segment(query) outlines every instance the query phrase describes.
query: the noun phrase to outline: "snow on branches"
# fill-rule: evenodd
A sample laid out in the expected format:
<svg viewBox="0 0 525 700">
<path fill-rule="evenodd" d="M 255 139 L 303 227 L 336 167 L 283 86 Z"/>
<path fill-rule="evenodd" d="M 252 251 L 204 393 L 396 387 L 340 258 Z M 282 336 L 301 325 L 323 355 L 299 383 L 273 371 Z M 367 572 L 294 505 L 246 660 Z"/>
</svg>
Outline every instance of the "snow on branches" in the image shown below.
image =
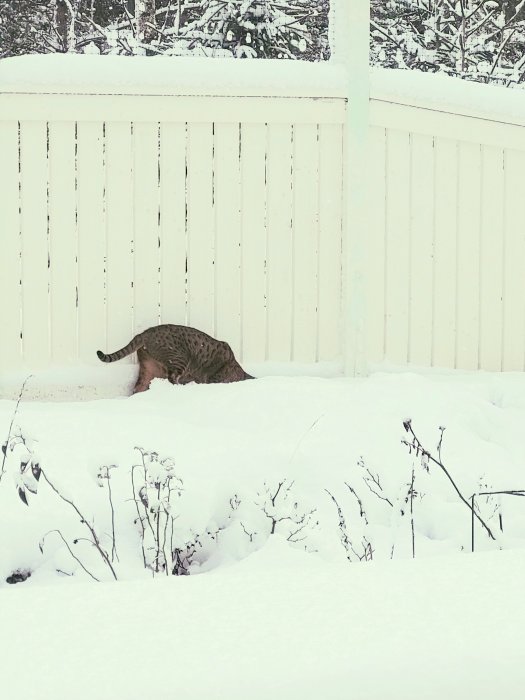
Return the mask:
<svg viewBox="0 0 525 700">
<path fill-rule="evenodd" d="M 226 56 L 240 58 L 280 58 L 316 60 L 329 58 L 328 31 L 329 0 L 114 0 L 54 0 L 50 3 L 21 0 L 16 4 L 0 0 L 0 56 L 13 56 L 28 52 L 35 53 L 56 52 L 137 55 L 171 55 Z"/>
<path fill-rule="evenodd" d="M 29 53 L 61 52 L 130 55 L 200 56 L 246 58 L 276 58 L 318 61 L 330 58 L 329 31 L 329 15 L 338 24 L 337 6 L 329 0 L 53 0 L 49 2 L 34 0 L 0 1 L 0 58 Z M 525 84 L 525 0 L 371 0 L 370 61 L 372 65 L 443 73 L 477 81 L 515 86 Z"/>
<path fill-rule="evenodd" d="M 385 67 L 415 69 L 427 72 L 444 72 L 450 75 L 487 83 L 498 83 L 512 86 L 525 82 L 525 0 L 386 0 L 371 0 L 371 41 L 370 58 L 372 64 Z"/>
</svg>

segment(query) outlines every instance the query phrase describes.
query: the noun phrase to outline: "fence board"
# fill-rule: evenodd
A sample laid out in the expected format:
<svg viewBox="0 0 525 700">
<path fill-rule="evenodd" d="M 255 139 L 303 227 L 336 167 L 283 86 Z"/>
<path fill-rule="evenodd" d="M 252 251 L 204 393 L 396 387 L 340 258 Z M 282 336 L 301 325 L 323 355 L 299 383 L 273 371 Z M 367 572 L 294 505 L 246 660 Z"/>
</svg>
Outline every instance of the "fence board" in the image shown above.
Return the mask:
<svg viewBox="0 0 525 700">
<path fill-rule="evenodd" d="M 214 322 L 214 312 L 215 270 L 213 192 L 213 124 L 188 124 L 187 221 L 188 241 L 188 324 L 212 335 L 215 333 Z"/>
<path fill-rule="evenodd" d="M 435 148 L 434 175 L 435 189 L 434 215 L 435 219 L 434 266 L 433 313 L 433 347 L 432 364 L 439 367 L 454 367 L 456 360 L 455 340 L 456 332 L 456 283 L 457 237 L 458 177 L 457 142 L 449 139 L 435 138 Z"/>
<path fill-rule="evenodd" d="M 254 361 L 262 361 L 266 359 L 267 316 L 267 240 L 266 217 L 266 159 L 267 127 L 263 125 L 243 124 L 241 128 L 241 167 L 242 205 L 241 209 L 242 225 L 242 356 Z"/>
<path fill-rule="evenodd" d="M 342 228 L 343 206 L 343 129 L 337 125 L 319 124 L 319 238 L 318 281 L 318 299 L 317 360 L 332 361 L 340 358 L 342 351 L 341 337 L 343 321 L 341 317 L 342 295 Z"/>
<path fill-rule="evenodd" d="M 47 124 L 43 122 L 22 122 L 20 126 L 21 224 L 22 246 L 22 342 L 24 359 L 28 366 L 37 367 L 46 366 L 50 360 L 49 305 L 49 273 L 48 228 L 47 217 L 48 213 L 47 192 L 48 180 L 47 157 Z"/>
<path fill-rule="evenodd" d="M 481 369 L 492 371 L 502 370 L 503 308 L 503 257 L 504 233 L 504 153 L 501 149 L 486 145 L 482 152 L 481 226 L 480 257 L 480 318 L 479 365 Z"/>
<path fill-rule="evenodd" d="M 434 236 L 434 145 L 432 137 L 412 133 L 411 142 L 411 170 L 410 187 L 411 209 L 410 240 L 410 311 L 409 334 L 409 361 L 417 365 L 427 366 L 431 364 L 432 350 L 433 272 Z"/>
<path fill-rule="evenodd" d="M 525 259 L 525 243 L 523 211 L 523 195 L 521 185 L 525 169 L 525 153 L 509 149 L 505 154 L 504 166 L 505 170 L 505 218 L 504 241 L 504 290 L 503 313 L 503 370 L 523 371 L 525 350 L 525 286 L 524 281 Z"/>
<path fill-rule="evenodd" d="M 367 310 L 366 314 L 367 354 L 369 362 L 376 363 L 382 362 L 385 358 L 385 331 L 386 297 L 385 279 L 386 275 L 386 202 L 387 191 L 386 186 L 386 129 L 379 127 L 372 127 L 370 134 L 370 147 L 368 172 L 369 182 L 368 186 L 369 200 L 369 229 L 367 239 L 366 274 L 366 288 Z"/>
<path fill-rule="evenodd" d="M 459 146 L 458 196 L 460 204 L 458 211 L 457 264 L 457 317 L 456 340 L 456 367 L 463 369 L 479 369 L 479 291 L 480 247 L 480 188 L 481 150 L 479 144 L 461 142 Z"/>
<path fill-rule="evenodd" d="M 387 196 L 386 200 L 387 214 L 386 258 L 386 300 L 385 347 L 388 360 L 395 363 L 405 363 L 408 359 L 410 262 L 409 249 L 410 203 L 410 191 L 407 185 L 410 181 L 410 145 L 409 134 L 395 130 L 387 130 L 387 152 L 386 175 Z"/>
<path fill-rule="evenodd" d="M 78 242 L 78 313 L 79 357 L 86 362 L 96 362 L 95 350 L 107 347 L 106 328 L 105 287 L 106 237 L 104 214 L 104 140 L 102 123 L 80 122 L 77 125 L 77 220 Z"/>
<path fill-rule="evenodd" d="M 133 189 L 134 235 L 133 249 L 134 253 L 134 298 L 133 303 L 135 332 L 139 332 L 147 328 L 158 324 L 160 315 L 159 310 L 160 295 L 159 282 L 160 274 L 159 201 L 159 128 L 157 123 L 134 123 L 133 128 Z"/>
<path fill-rule="evenodd" d="M 298 362 L 308 363 L 315 362 L 317 354 L 318 304 L 319 196 L 319 150 L 317 125 L 295 124 L 294 129 L 293 152 L 293 304 L 292 359 Z"/>
<path fill-rule="evenodd" d="M 76 180 L 75 151 L 76 147 L 75 124 L 71 122 L 54 122 L 49 124 L 49 249 L 51 352 L 53 362 L 59 364 L 75 362 L 78 355 L 77 314 L 77 241 L 76 218 Z"/>
<path fill-rule="evenodd" d="M 21 345 L 21 262 L 20 218 L 19 209 L 20 204 L 19 179 L 19 141 L 18 122 L 0 122 L 0 189 L 0 226 L 2 245 L 2 254 L 0 258 L 0 317 L 2 321 L 2 341 L 0 345 L 0 366 L 4 368 L 14 366 L 20 361 Z"/>
<path fill-rule="evenodd" d="M 268 265 L 267 279 L 268 283 L 268 334 L 267 338 L 268 350 L 268 360 L 291 361 L 293 312 L 292 305 L 292 260 L 293 256 L 292 239 L 292 192 L 291 179 L 293 136 L 293 130 L 290 125 L 270 124 L 268 128 L 267 181 Z"/>
<path fill-rule="evenodd" d="M 228 342 L 237 356 L 241 349 L 241 224 L 240 151 L 240 128 L 238 123 L 226 124 L 215 124 L 214 171 L 215 246 L 215 332 L 217 337 Z"/>
<path fill-rule="evenodd" d="M 187 257 L 186 218 L 186 125 L 182 123 L 163 123 L 161 128 L 160 173 L 160 196 L 161 206 L 160 235 L 161 241 L 160 310 L 162 323 L 187 324 L 187 311 L 186 261 Z"/>
<path fill-rule="evenodd" d="M 107 246 L 106 276 L 107 334 L 107 352 L 113 352 L 128 343 L 134 333 L 133 292 L 134 277 L 133 260 L 133 252 L 134 210 L 131 204 L 133 200 L 133 170 L 132 123 L 108 122 L 105 127 L 106 155 L 106 184 L 105 199 Z"/>
</svg>

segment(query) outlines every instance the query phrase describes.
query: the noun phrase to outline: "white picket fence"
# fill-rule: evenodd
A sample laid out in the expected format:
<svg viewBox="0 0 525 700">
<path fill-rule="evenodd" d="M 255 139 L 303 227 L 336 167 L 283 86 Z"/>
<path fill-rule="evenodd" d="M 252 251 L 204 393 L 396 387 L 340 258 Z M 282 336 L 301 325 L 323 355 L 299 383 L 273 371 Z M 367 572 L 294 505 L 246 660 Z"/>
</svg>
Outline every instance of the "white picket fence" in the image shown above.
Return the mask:
<svg viewBox="0 0 525 700">
<path fill-rule="evenodd" d="M 275 85 L 208 90 L 182 83 L 170 92 L 150 85 L 150 94 L 135 88 L 87 90 L 78 85 L 23 88 L 0 85 L 0 227 L 2 247 L 0 283 L 1 369 L 96 362 L 95 350 L 121 348 L 134 333 L 159 322 L 188 323 L 229 342 L 243 362 L 282 361 L 309 363 L 341 359 L 350 335 L 360 335 L 364 362 L 523 371 L 525 359 L 525 219 L 521 193 L 525 170 L 525 119 L 483 114 L 477 109 L 435 106 L 373 92 L 370 107 L 370 139 L 367 162 L 354 166 L 368 175 L 368 226 L 359 234 L 362 244 L 361 286 L 348 263 L 356 233 L 346 219 L 346 178 L 354 164 L 345 162 L 347 104 L 344 85 L 326 68 L 326 83 L 318 77 L 280 92 Z M 347 312 L 348 287 L 363 295 L 361 316 Z"/>
</svg>

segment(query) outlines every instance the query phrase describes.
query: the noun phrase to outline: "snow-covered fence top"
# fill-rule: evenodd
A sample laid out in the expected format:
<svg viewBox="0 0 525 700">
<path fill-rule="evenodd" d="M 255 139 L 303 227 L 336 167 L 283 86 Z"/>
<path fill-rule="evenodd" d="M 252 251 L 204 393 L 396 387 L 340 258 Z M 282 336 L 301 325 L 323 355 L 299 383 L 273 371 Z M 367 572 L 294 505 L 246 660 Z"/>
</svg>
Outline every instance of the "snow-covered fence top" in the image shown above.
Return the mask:
<svg viewBox="0 0 525 700">
<path fill-rule="evenodd" d="M 389 103 L 460 116 L 511 125 L 525 126 L 525 90 L 483 84 L 439 74 L 433 74 L 406 70 L 374 68 L 370 70 L 370 95 L 372 102 L 372 108 L 376 110 Z"/>
<path fill-rule="evenodd" d="M 334 97 L 345 98 L 347 94 L 347 80 L 344 64 L 326 62 L 312 63 L 296 61 L 266 60 L 247 60 L 171 57 L 86 56 L 75 54 L 43 54 L 0 60 L 0 93 L 71 94 L 102 94 L 204 96 L 235 96 Z"/>
</svg>

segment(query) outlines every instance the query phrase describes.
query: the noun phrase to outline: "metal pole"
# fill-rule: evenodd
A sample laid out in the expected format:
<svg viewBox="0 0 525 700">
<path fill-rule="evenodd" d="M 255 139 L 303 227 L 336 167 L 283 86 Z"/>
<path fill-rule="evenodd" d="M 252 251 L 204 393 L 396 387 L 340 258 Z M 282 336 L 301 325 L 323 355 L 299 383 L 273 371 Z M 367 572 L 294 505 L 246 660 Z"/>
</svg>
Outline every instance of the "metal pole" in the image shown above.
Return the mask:
<svg viewBox="0 0 525 700">
<path fill-rule="evenodd" d="M 471 497 L 471 550 L 473 554 L 475 548 L 474 535 L 475 520 L 474 515 L 475 498 L 475 494 L 474 493 Z"/>
</svg>

